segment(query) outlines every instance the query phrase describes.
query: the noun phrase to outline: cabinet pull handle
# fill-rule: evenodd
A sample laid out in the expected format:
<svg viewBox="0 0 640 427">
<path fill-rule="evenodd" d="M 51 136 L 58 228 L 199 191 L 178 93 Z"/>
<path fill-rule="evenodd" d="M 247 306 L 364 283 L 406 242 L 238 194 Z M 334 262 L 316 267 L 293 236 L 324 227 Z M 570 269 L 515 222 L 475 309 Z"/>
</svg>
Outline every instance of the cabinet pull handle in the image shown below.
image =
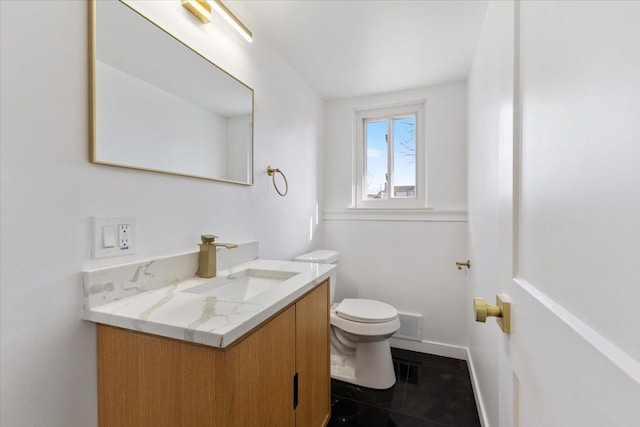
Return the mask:
<svg viewBox="0 0 640 427">
<path fill-rule="evenodd" d="M 298 373 L 296 372 L 293 378 L 293 408 L 296 409 L 298 404 Z"/>
</svg>

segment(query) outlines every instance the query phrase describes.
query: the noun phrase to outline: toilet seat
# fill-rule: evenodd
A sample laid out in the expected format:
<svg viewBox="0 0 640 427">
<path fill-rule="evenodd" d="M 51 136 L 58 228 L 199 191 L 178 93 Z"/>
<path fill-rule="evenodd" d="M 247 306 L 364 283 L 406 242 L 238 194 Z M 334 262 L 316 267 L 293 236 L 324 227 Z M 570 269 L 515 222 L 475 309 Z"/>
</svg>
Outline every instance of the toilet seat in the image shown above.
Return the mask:
<svg viewBox="0 0 640 427">
<path fill-rule="evenodd" d="M 397 317 L 390 321 L 379 323 L 369 323 L 355 322 L 338 316 L 335 311 L 332 311 L 330 315 L 330 324 L 344 331 L 352 334 L 371 337 L 378 336 L 390 336 L 400 329 L 400 322 Z"/>
<path fill-rule="evenodd" d="M 364 336 L 379 336 L 390 335 L 396 332 L 400 327 L 397 310 L 393 306 L 379 301 L 363 299 L 344 299 L 342 302 L 332 307 L 331 311 L 330 320 L 331 324 L 346 332 Z"/>
<path fill-rule="evenodd" d="M 355 322 L 364 323 L 381 323 L 390 322 L 398 316 L 396 308 L 388 304 L 378 301 L 366 299 L 352 299 L 348 298 L 342 301 L 335 309 L 336 314 L 341 318 Z"/>
</svg>

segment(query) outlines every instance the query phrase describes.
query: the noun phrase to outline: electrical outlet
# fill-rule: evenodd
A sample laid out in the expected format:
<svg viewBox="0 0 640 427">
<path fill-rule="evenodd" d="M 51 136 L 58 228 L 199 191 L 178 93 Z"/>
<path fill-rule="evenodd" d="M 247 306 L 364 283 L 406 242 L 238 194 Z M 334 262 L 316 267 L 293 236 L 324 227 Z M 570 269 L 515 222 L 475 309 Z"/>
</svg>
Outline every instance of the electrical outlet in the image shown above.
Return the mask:
<svg viewBox="0 0 640 427">
<path fill-rule="evenodd" d="M 97 259 L 100 258 L 132 254 L 135 253 L 136 231 L 136 217 L 92 217 L 93 227 L 93 258 Z"/>
<path fill-rule="evenodd" d="M 130 243 L 129 239 L 130 231 L 130 225 L 128 224 L 119 224 L 118 226 L 119 246 L 121 250 L 128 250 L 129 248 Z"/>
</svg>

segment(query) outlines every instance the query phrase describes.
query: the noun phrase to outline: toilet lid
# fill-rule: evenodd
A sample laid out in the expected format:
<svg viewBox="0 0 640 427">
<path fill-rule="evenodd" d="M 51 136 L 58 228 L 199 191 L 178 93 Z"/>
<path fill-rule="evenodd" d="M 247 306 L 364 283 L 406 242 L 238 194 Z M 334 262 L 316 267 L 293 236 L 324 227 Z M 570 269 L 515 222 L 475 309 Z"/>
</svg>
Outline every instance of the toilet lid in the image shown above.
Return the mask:
<svg viewBox="0 0 640 427">
<path fill-rule="evenodd" d="M 367 323 L 380 323 L 390 321 L 397 317 L 398 313 L 394 307 L 388 304 L 379 301 L 364 299 L 344 299 L 336 308 L 336 313 L 339 317 L 356 322 Z"/>
</svg>

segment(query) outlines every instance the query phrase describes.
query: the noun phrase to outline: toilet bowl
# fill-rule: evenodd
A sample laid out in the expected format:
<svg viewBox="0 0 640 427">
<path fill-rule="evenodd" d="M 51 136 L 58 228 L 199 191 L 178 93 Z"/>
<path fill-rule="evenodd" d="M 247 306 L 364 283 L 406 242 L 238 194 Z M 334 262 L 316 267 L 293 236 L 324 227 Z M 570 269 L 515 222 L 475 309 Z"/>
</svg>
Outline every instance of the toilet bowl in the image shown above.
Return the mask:
<svg viewBox="0 0 640 427">
<path fill-rule="evenodd" d="M 333 274 L 330 279 L 330 319 L 331 329 L 330 333 L 331 353 L 331 378 L 366 387 L 377 389 L 386 389 L 392 387 L 396 380 L 391 354 L 389 339 L 401 327 L 397 310 L 391 305 L 378 301 L 367 299 L 348 298 L 339 303 L 333 303 L 337 275 Z M 337 264 L 339 257 L 338 251 L 319 250 L 296 257 L 295 261 L 331 264 Z"/>
</svg>

